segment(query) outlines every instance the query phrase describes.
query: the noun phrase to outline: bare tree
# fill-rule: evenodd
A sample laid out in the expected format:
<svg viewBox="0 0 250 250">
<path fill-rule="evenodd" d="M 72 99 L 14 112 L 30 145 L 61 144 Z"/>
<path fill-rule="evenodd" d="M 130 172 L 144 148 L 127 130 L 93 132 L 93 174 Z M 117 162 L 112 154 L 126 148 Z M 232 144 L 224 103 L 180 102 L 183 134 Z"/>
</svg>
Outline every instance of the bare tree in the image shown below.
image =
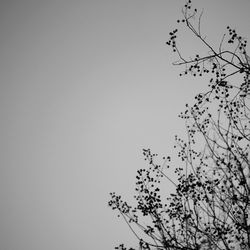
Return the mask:
<svg viewBox="0 0 250 250">
<path fill-rule="evenodd" d="M 178 29 L 173 30 L 167 43 L 178 56 L 178 61 L 173 64 L 185 67 L 181 75 L 190 74 L 195 77 L 211 76 L 207 90 L 195 96 L 195 103 L 191 106 L 187 104 L 184 112 L 179 115 L 185 121 L 187 133 L 187 139 L 182 139 L 176 136 L 176 146 L 178 150 L 178 156 L 183 163 L 181 167 L 175 167 L 176 180 L 171 179 L 167 174 L 167 170 L 171 164 L 170 156 L 164 158 L 163 164 L 155 164 L 156 154 L 152 154 L 149 149 L 144 149 L 143 153 L 149 164 L 149 168 L 138 170 L 136 186 L 136 206 L 132 207 L 118 195 L 112 192 L 109 204 L 112 208 L 118 211 L 138 239 L 140 249 L 174 249 L 178 250 L 227 249 L 250 249 L 250 117 L 250 108 L 249 104 L 250 90 L 250 61 L 246 51 L 247 41 L 233 29 L 227 26 L 227 34 L 223 35 L 218 48 L 211 46 L 201 32 L 201 20 L 202 14 L 197 11 L 188 0 L 182 10 L 182 19 L 176 21 L 181 25 L 184 25 L 205 48 L 205 54 L 197 55 L 190 58 L 185 58 L 177 44 Z M 175 188 L 175 192 L 163 198 L 160 189 L 163 180 L 170 182 Z M 114 249 L 127 249 L 123 244 Z"/>
</svg>

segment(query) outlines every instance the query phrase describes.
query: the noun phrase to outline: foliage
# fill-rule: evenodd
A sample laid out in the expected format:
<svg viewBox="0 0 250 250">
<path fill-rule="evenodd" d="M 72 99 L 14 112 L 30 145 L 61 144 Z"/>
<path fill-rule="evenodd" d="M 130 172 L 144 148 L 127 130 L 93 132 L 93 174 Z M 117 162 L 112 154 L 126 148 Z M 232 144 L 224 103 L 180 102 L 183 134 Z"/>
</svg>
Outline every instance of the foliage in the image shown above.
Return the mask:
<svg viewBox="0 0 250 250">
<path fill-rule="evenodd" d="M 140 249 L 177 249 L 189 250 L 212 249 L 250 249 L 250 157 L 249 152 L 250 142 L 250 109 L 249 105 L 250 89 L 250 59 L 246 52 L 247 41 L 232 28 L 227 27 L 227 35 L 223 35 L 222 39 L 218 48 L 212 47 L 201 33 L 201 20 L 202 14 L 192 7 L 192 1 L 188 0 L 182 10 L 183 18 L 177 22 L 187 28 L 205 47 L 207 51 L 205 55 L 197 55 L 188 59 L 184 58 L 177 43 L 178 28 L 173 30 L 167 43 L 179 57 L 175 65 L 183 65 L 186 69 L 180 74 L 204 77 L 206 75 L 211 76 L 206 92 L 198 94 L 195 98 L 195 103 L 191 106 L 187 104 L 186 109 L 180 116 L 185 122 L 187 130 L 187 139 L 184 140 L 176 136 L 176 146 L 178 150 L 178 156 L 183 163 L 183 167 L 174 167 L 178 179 L 175 183 L 167 174 L 167 169 L 171 161 L 170 157 L 164 158 L 164 164 L 155 164 L 155 155 L 148 149 L 144 149 L 143 153 L 150 166 L 146 169 L 137 170 L 136 195 L 137 206 L 132 207 L 118 195 L 112 192 L 109 206 L 118 211 L 138 239 Z M 175 192 L 166 198 L 161 198 L 160 185 L 163 179 L 169 181 L 175 188 Z M 114 249 L 128 249 L 122 244 Z"/>
</svg>

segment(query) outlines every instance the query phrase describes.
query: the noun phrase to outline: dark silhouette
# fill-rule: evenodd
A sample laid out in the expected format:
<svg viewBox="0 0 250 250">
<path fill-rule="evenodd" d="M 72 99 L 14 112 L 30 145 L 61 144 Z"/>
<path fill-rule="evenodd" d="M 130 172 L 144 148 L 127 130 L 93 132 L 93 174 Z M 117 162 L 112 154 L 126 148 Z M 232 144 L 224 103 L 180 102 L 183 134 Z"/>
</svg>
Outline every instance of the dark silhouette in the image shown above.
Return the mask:
<svg viewBox="0 0 250 250">
<path fill-rule="evenodd" d="M 201 14 L 193 7 L 190 0 L 185 5 L 182 11 L 183 17 L 176 22 L 182 25 L 192 32 L 195 36 L 207 49 L 206 55 L 197 55 L 188 59 L 184 58 L 176 42 L 178 29 L 173 30 L 167 43 L 178 56 L 178 61 L 173 65 L 184 65 L 185 69 L 180 75 L 190 74 L 195 77 L 207 75 L 211 76 L 207 91 L 196 96 L 194 105 L 186 105 L 186 110 L 179 115 L 185 122 L 187 130 L 187 139 L 184 140 L 176 136 L 176 146 L 178 150 L 178 156 L 183 163 L 182 166 L 175 167 L 176 180 L 169 178 L 166 170 L 171 164 L 171 157 L 164 158 L 164 164 L 160 165 L 155 163 L 156 154 L 152 154 L 149 149 L 144 149 L 143 153 L 149 164 L 149 168 L 138 170 L 136 178 L 136 206 L 132 207 L 118 195 L 111 193 L 110 207 L 118 211 L 138 239 L 139 249 L 150 249 L 165 250 L 169 249 L 182 250 L 223 249 L 229 250 L 234 249 L 250 249 L 250 134 L 250 108 L 249 104 L 250 96 L 250 66 L 249 57 L 246 52 L 247 41 L 233 29 L 227 26 L 227 34 L 223 36 L 218 48 L 212 47 L 201 33 Z M 168 198 L 162 196 L 160 185 L 164 179 L 170 182 L 175 188 L 175 192 L 170 194 Z M 114 249 L 127 249 L 123 244 Z"/>
</svg>

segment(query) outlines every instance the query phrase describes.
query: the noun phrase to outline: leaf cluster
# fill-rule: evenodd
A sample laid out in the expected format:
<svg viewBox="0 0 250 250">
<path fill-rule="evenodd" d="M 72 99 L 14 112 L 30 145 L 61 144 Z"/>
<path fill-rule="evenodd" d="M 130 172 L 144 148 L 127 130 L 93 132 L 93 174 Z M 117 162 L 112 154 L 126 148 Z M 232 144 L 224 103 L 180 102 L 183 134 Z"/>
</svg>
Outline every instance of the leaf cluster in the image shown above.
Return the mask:
<svg viewBox="0 0 250 250">
<path fill-rule="evenodd" d="M 176 143 L 175 147 L 178 151 L 177 155 L 183 164 L 175 167 L 176 181 L 169 177 L 168 170 L 171 164 L 171 157 L 164 157 L 162 164 L 155 164 L 156 154 L 151 153 L 151 149 L 144 149 L 143 154 L 148 164 L 149 168 L 137 170 L 135 196 L 137 206 L 133 207 L 113 192 L 108 205 L 118 211 L 137 238 L 139 243 L 139 249 L 169 249 L 182 250 L 223 249 L 250 249 L 250 117 L 250 108 L 249 104 L 250 92 L 250 59 L 246 52 L 247 41 L 232 28 L 227 27 L 228 34 L 223 36 L 218 48 L 212 47 L 201 32 L 201 21 L 202 13 L 192 6 L 192 2 L 188 0 L 182 10 L 182 18 L 177 20 L 178 25 L 184 25 L 207 49 L 206 54 L 197 54 L 190 58 L 184 58 L 178 45 L 177 28 L 169 33 L 170 37 L 167 43 L 177 55 L 178 60 L 173 64 L 184 67 L 184 71 L 179 75 L 203 76 L 207 74 L 211 77 L 208 83 L 207 90 L 196 95 L 194 105 L 186 104 L 186 108 L 179 116 L 186 123 L 187 138 L 183 139 L 177 136 L 175 138 Z M 160 192 L 163 179 L 174 186 L 175 192 L 166 197 Z M 115 249 L 127 250 L 123 243 Z"/>
</svg>

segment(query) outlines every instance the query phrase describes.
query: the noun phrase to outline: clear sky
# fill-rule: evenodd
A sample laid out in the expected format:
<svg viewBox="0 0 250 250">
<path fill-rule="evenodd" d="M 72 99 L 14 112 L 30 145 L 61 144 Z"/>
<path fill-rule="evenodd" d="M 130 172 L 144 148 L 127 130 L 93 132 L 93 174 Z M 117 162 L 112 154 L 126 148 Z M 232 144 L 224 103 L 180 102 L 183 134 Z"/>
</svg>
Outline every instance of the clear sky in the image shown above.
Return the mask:
<svg viewBox="0 0 250 250">
<path fill-rule="evenodd" d="M 191 102 L 193 96 L 204 89 L 207 82 L 190 78 L 178 78 L 179 69 L 170 64 L 176 58 L 165 44 L 168 39 L 168 33 L 175 27 L 181 8 L 185 2 L 181 0 L 67 0 L 1 0 L 0 5 L 0 128 L 0 250 L 63 250 L 112 249 L 120 242 L 135 244 L 133 235 L 122 221 L 108 208 L 109 192 L 116 191 L 131 201 L 133 194 L 136 170 L 146 166 L 141 153 L 142 148 L 150 148 L 161 155 L 173 153 L 174 135 L 183 133 L 184 124 L 176 116 L 182 111 L 186 102 Z M 218 44 L 227 25 L 234 27 L 244 36 L 249 38 L 250 8 L 250 0 L 198 0 L 194 1 L 198 8 L 204 7 L 203 29 L 214 44 Z M 194 41 L 188 38 L 180 41 L 183 48 L 188 53 L 197 47 Z"/>
</svg>

